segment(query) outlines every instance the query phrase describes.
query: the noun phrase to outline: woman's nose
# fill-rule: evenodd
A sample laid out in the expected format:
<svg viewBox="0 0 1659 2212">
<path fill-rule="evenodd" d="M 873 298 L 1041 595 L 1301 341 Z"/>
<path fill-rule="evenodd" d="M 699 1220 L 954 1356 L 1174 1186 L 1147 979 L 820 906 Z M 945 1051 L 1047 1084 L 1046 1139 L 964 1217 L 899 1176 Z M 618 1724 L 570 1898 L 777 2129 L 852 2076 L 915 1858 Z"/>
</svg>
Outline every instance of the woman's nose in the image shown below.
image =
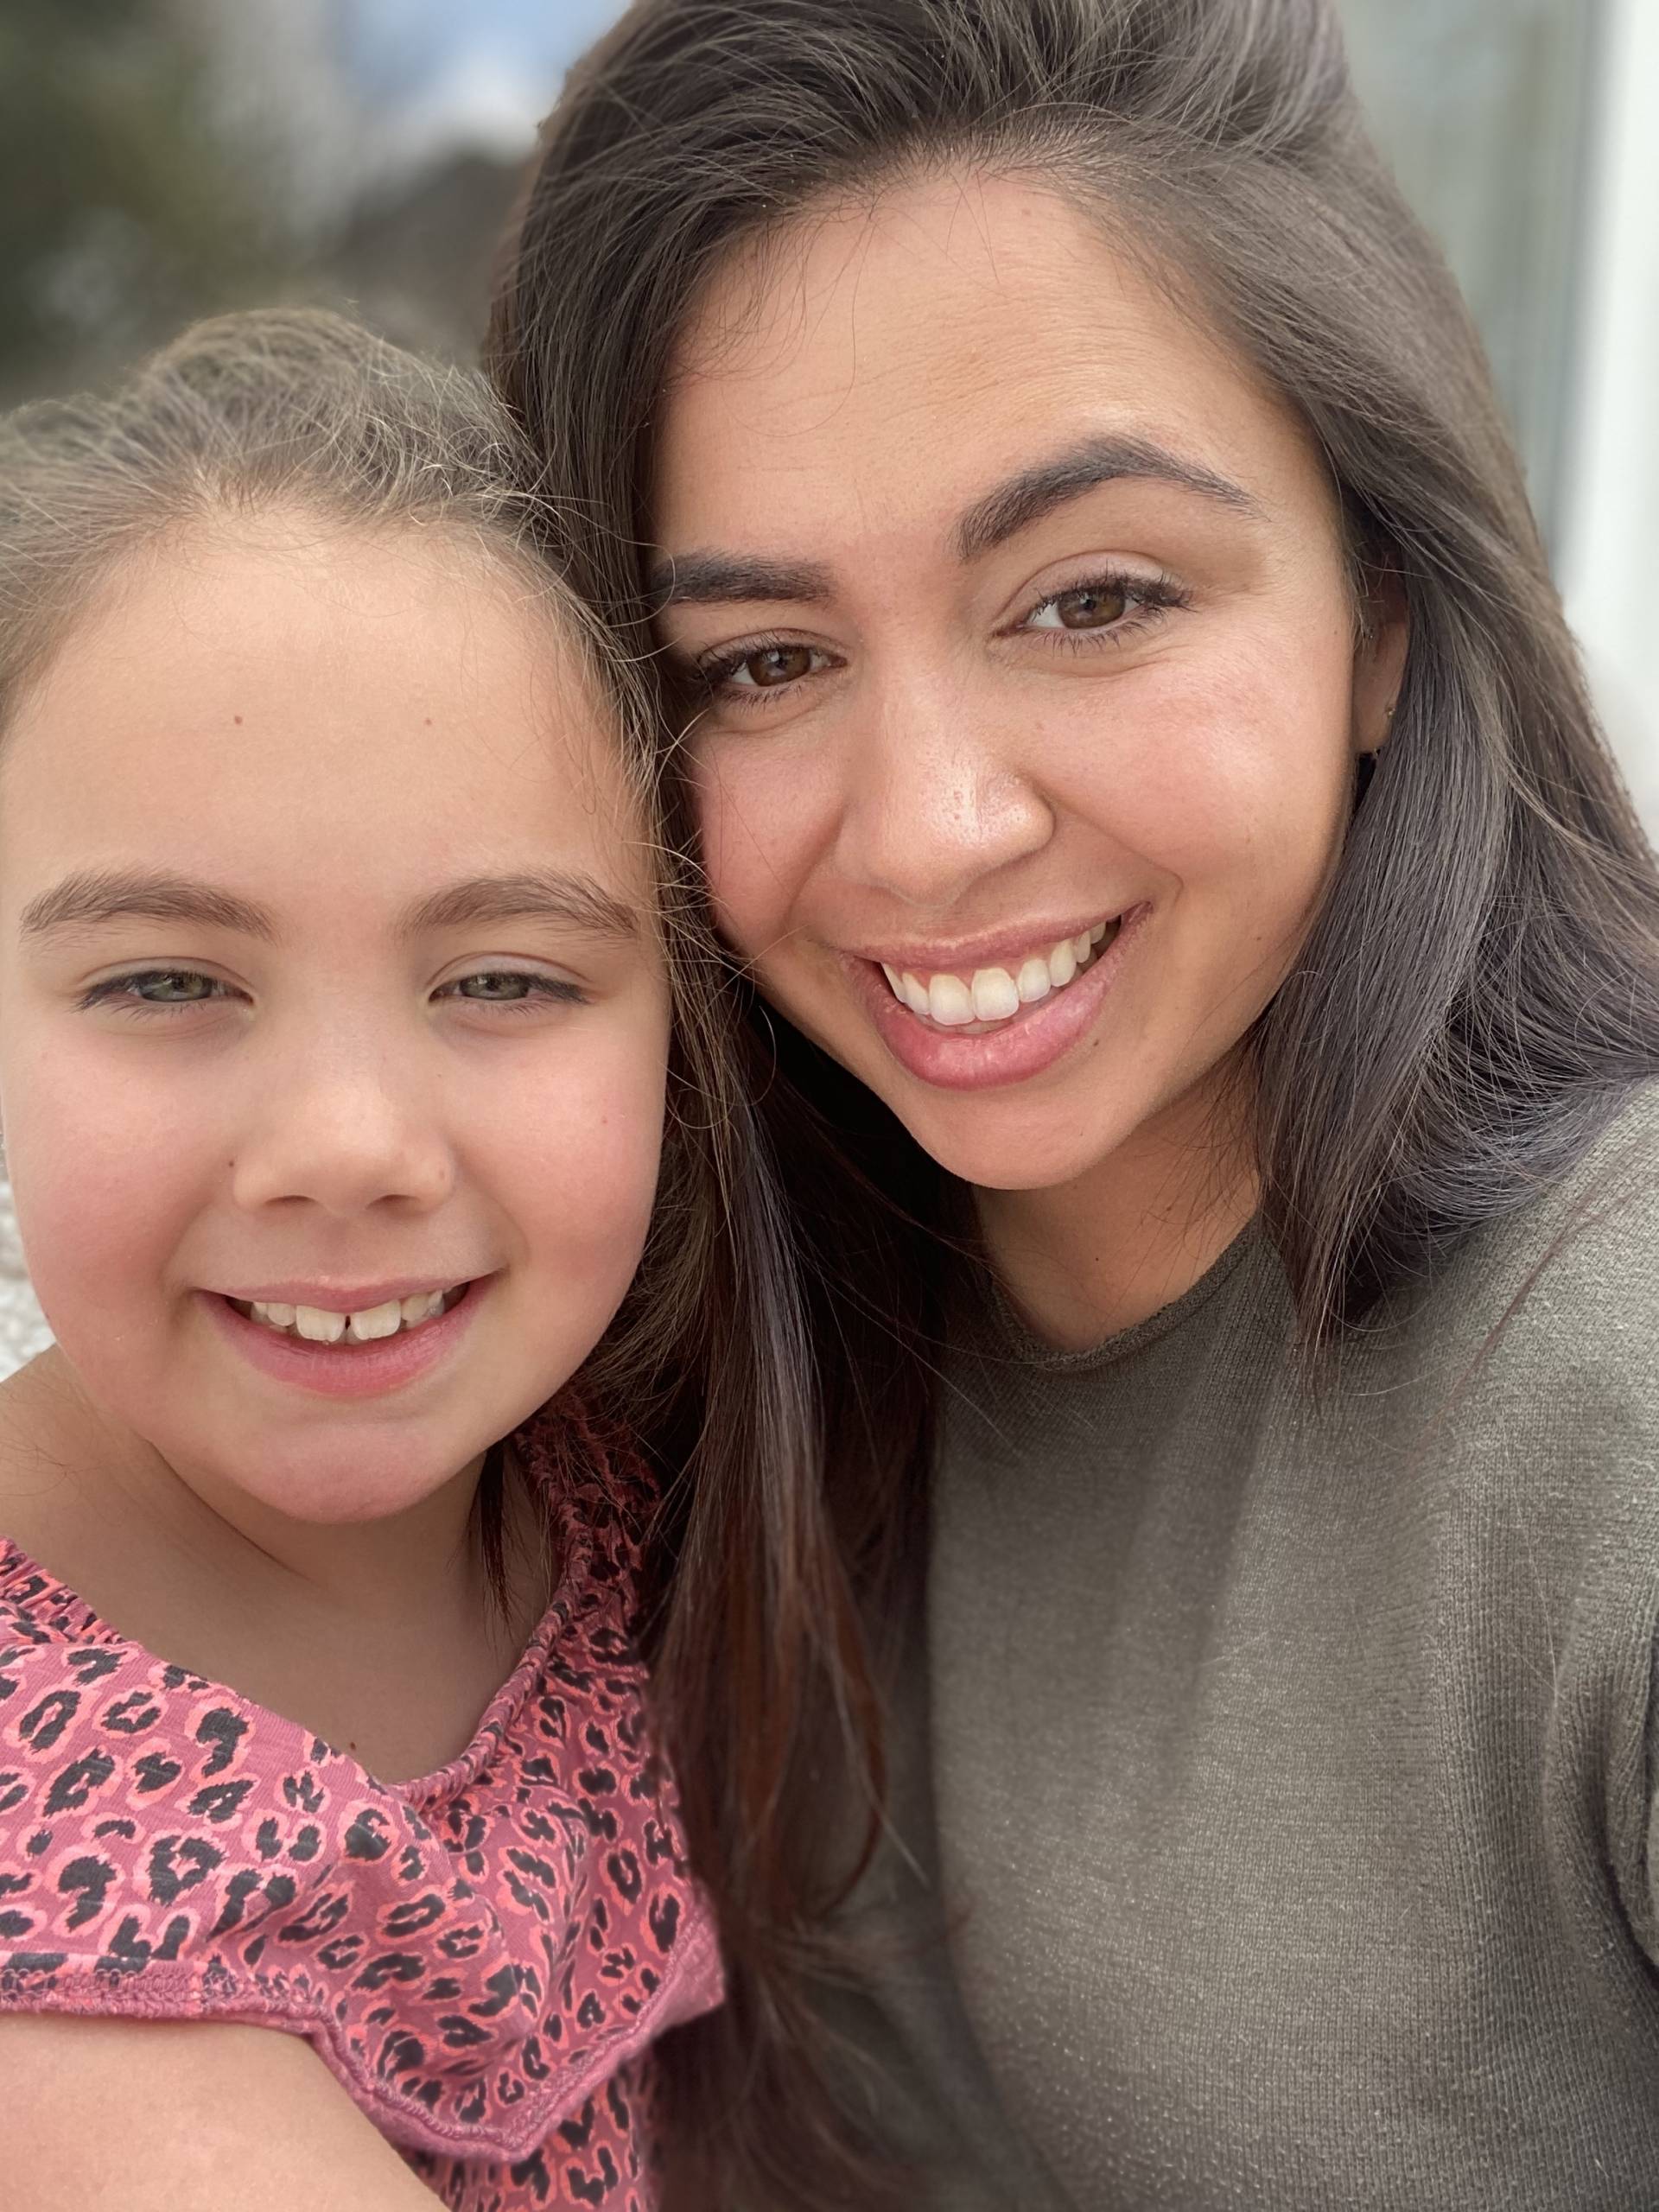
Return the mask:
<svg viewBox="0 0 1659 2212">
<path fill-rule="evenodd" d="M 1054 835 L 1052 805 L 1020 762 L 1015 734 L 1001 729 L 963 698 L 907 687 L 902 696 L 888 700 L 853 762 L 836 847 L 836 867 L 845 878 L 884 893 L 913 909 L 939 913 L 961 903 L 978 880 L 1040 850 Z"/>
<path fill-rule="evenodd" d="M 235 1204 L 250 1211 L 283 1205 L 310 1205 L 332 1216 L 346 1218 L 378 1206 L 419 1212 L 439 1206 L 455 1187 L 454 1151 L 432 1108 L 429 1084 L 415 1068 L 399 1065 L 389 1052 L 365 1049 L 360 1039 L 335 1052 L 318 1049 L 299 1057 L 291 1052 L 266 1067 L 255 1112 L 231 1165 Z"/>
</svg>

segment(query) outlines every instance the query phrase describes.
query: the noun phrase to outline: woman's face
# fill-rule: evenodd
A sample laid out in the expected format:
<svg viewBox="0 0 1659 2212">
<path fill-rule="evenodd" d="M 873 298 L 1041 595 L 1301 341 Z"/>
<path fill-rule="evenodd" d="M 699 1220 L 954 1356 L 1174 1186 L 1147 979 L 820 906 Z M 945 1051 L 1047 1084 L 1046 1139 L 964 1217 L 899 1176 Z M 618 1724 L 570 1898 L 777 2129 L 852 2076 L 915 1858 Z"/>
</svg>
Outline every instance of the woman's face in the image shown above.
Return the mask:
<svg viewBox="0 0 1659 2212">
<path fill-rule="evenodd" d="M 722 927 L 779 1008 L 880 1096 L 944 1167 L 984 1187 L 1032 1190 L 1068 1184 L 1215 1088 L 1298 955 L 1351 817 L 1357 754 L 1381 743 L 1397 672 L 1398 634 L 1362 650 L 1332 490 L 1304 430 L 1223 346 L 1109 247 L 1107 227 L 1035 185 L 944 178 L 893 192 L 874 208 L 830 214 L 720 278 L 682 349 L 665 416 L 653 509 L 665 639 L 702 704 L 691 745 L 708 862 Z"/>
</svg>

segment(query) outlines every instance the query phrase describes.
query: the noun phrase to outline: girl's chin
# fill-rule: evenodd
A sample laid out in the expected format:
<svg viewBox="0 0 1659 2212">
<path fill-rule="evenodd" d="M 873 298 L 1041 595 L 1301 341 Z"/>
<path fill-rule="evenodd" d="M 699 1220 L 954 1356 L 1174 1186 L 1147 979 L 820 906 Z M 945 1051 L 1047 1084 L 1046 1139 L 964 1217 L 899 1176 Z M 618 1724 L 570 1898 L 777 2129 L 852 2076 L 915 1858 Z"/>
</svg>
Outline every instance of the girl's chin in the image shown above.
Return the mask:
<svg viewBox="0 0 1659 2212">
<path fill-rule="evenodd" d="M 423 1455 L 413 1465 L 407 1437 L 401 1452 L 394 1438 L 377 1450 L 373 1440 L 360 1436 L 331 1450 L 326 1440 L 314 1440 L 309 1449 L 290 1460 L 267 1453 L 226 1454 L 213 1480 L 217 1503 L 234 1518 L 233 1498 L 292 1522 L 315 1527 L 367 1526 L 413 1513 L 456 1483 L 474 1478 L 483 1454 L 458 1447 L 456 1457 Z"/>
</svg>

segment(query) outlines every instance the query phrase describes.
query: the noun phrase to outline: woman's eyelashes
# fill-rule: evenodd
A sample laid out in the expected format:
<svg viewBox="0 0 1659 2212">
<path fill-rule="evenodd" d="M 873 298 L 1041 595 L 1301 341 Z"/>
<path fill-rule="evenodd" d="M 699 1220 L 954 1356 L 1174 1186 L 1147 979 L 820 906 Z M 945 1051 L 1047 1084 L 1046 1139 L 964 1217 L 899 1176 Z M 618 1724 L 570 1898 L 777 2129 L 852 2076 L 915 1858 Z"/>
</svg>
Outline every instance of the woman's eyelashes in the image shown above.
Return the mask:
<svg viewBox="0 0 1659 2212">
<path fill-rule="evenodd" d="M 995 634 L 1003 639 L 1030 636 L 1072 652 L 1120 645 L 1191 604 L 1191 592 L 1166 573 L 1153 575 L 1108 569 L 1085 575 L 1060 589 L 1048 592 Z M 688 671 L 702 701 L 745 711 L 760 710 L 845 664 L 840 657 L 828 648 L 788 636 L 770 634 L 733 643 L 697 657 Z"/>
<path fill-rule="evenodd" d="M 842 664 L 838 658 L 823 648 L 782 637 L 751 639 L 704 655 L 694 661 L 691 672 L 696 687 L 704 697 L 747 707 L 765 702 L 768 697 Z"/>
<path fill-rule="evenodd" d="M 1118 644 L 1156 623 L 1172 610 L 1185 609 L 1191 602 L 1191 594 L 1167 574 L 1149 576 L 1110 571 L 1088 576 L 1042 597 L 1004 635 L 1042 632 L 1077 641 Z"/>
<path fill-rule="evenodd" d="M 152 967 L 100 979 L 79 994 L 77 1002 L 81 1010 L 111 1009 L 138 1019 L 167 1018 L 207 1006 L 247 1001 L 247 993 L 211 973 L 183 968 Z M 534 970 L 486 966 L 447 980 L 430 993 L 432 1001 L 514 1014 L 588 1002 L 588 995 L 580 985 L 566 978 Z"/>
</svg>

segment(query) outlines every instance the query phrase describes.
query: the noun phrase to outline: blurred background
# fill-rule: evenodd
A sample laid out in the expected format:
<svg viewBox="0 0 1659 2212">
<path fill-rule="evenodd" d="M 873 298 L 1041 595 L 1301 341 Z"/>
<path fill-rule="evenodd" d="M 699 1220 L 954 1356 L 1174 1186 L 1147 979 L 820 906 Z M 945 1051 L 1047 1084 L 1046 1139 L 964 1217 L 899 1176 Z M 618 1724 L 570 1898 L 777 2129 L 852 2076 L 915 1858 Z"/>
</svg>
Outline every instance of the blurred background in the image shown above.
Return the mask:
<svg viewBox="0 0 1659 2212">
<path fill-rule="evenodd" d="M 188 318 L 225 306 L 290 299 L 349 305 L 393 336 L 465 359 L 476 353 L 494 257 L 536 131 L 571 60 L 620 12 L 622 0 L 0 0 L 0 405 L 98 381 Z M 1341 0 L 1359 87 L 1408 194 L 1443 243 L 1484 334 L 1607 726 L 1649 825 L 1659 831 L 1659 686 L 1653 678 L 1653 603 L 1659 580 L 1659 0 Z M 46 1340 L 20 1267 L 0 1185 L 0 1373 Z"/>
</svg>

